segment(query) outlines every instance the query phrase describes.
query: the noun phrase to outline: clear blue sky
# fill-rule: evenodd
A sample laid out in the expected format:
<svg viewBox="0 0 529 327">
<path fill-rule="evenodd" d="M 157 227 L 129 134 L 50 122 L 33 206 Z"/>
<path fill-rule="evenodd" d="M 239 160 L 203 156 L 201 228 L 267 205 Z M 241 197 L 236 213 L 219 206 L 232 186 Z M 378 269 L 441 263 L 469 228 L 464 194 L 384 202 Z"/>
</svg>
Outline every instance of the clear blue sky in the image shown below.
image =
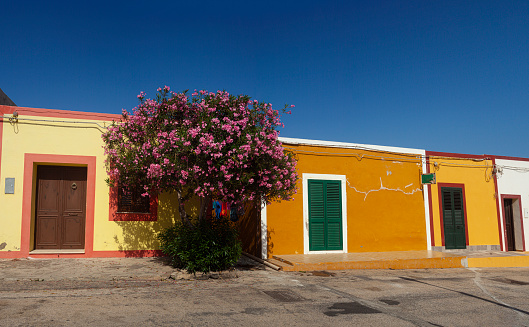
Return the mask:
<svg viewBox="0 0 529 327">
<path fill-rule="evenodd" d="M 142 90 L 153 96 L 157 87 L 167 85 L 177 91 L 188 89 L 224 90 L 272 103 L 278 109 L 287 103 L 296 105 L 292 114 L 284 119 L 286 126 L 281 132 L 281 136 L 418 148 L 437 151 L 529 157 L 528 135 L 529 83 L 529 1 L 289 1 L 278 1 L 193 1 L 122 1 L 2 1 L 0 9 L 0 87 L 18 106 L 113 113 L 120 113 L 122 108 L 130 109 L 137 104 L 136 95 Z"/>
</svg>

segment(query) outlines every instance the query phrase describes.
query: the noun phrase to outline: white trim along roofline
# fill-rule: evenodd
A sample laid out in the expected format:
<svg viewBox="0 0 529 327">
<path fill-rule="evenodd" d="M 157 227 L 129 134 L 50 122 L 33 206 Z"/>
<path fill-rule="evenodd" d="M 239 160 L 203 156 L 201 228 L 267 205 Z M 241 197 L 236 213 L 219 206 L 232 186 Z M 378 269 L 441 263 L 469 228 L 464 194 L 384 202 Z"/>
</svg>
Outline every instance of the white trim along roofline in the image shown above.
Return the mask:
<svg viewBox="0 0 529 327">
<path fill-rule="evenodd" d="M 422 149 L 407 148 L 387 146 L 372 145 L 352 143 L 342 142 L 329 141 L 315 140 L 283 137 L 279 137 L 278 140 L 284 144 L 299 145 L 307 145 L 328 147 L 356 149 L 388 152 L 410 154 L 415 154 L 425 156 L 426 150 Z"/>
</svg>

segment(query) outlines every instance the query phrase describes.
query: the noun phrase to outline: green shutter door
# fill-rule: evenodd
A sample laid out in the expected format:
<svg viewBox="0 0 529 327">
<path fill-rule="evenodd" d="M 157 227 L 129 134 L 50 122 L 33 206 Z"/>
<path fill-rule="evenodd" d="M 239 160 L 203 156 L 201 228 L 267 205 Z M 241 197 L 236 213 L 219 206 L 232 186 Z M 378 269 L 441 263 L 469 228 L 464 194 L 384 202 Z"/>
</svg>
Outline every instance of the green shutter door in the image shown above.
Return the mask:
<svg viewBox="0 0 529 327">
<path fill-rule="evenodd" d="M 465 226 L 463 205 L 462 188 L 442 187 L 441 189 L 442 197 L 443 221 L 445 244 L 445 249 L 466 249 L 466 243 Z"/>
<path fill-rule="evenodd" d="M 343 250 L 342 227 L 341 188 L 341 181 L 313 180 L 308 180 L 308 187 L 309 211 L 309 251 L 339 250 Z"/>
</svg>

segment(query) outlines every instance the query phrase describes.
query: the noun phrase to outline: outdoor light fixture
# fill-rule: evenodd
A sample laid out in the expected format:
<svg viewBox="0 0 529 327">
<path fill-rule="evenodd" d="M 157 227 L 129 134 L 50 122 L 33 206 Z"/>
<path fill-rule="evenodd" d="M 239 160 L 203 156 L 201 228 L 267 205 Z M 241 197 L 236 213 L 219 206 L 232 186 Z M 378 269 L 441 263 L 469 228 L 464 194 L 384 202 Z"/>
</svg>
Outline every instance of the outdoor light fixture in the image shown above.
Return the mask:
<svg viewBox="0 0 529 327">
<path fill-rule="evenodd" d="M 9 120 L 11 123 L 15 123 L 18 122 L 18 118 L 19 114 L 17 111 L 15 111 L 12 113 L 12 117 L 9 118 Z"/>
</svg>

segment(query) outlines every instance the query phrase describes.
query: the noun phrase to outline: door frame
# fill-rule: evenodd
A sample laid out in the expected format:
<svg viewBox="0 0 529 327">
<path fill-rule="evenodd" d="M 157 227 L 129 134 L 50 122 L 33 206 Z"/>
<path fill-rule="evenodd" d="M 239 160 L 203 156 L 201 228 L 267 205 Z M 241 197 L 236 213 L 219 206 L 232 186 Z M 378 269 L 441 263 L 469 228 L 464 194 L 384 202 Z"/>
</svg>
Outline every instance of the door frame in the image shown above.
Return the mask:
<svg viewBox="0 0 529 327">
<path fill-rule="evenodd" d="M 465 185 L 458 183 L 438 183 L 438 196 L 439 210 L 441 237 L 443 247 L 445 246 L 444 223 L 443 203 L 442 200 L 442 187 L 456 188 L 460 188 L 462 191 L 463 211 L 464 215 L 465 231 L 465 238 L 466 246 L 469 246 L 468 226 L 467 217 L 466 200 L 465 189 Z"/>
<path fill-rule="evenodd" d="M 24 157 L 23 196 L 22 211 L 21 238 L 21 252 L 22 256 L 28 256 L 34 245 L 34 227 L 35 219 L 37 168 L 38 165 L 53 165 L 76 166 L 82 166 L 87 167 L 86 213 L 85 228 L 85 245 L 84 254 L 75 253 L 75 257 L 90 257 L 93 253 L 94 229 L 95 186 L 96 176 L 96 156 L 90 156 L 55 155 L 47 154 L 40 154 L 26 153 Z"/>
<path fill-rule="evenodd" d="M 37 178 L 36 183 L 35 216 L 35 224 L 33 229 L 34 249 L 47 252 L 56 250 L 65 251 L 84 251 L 85 239 L 86 203 L 86 187 L 87 167 L 78 165 L 37 164 L 36 169 Z M 45 199 L 40 195 L 46 195 L 44 184 L 40 184 L 43 180 L 47 181 L 52 180 L 57 180 L 57 195 L 55 204 L 56 214 L 51 213 L 46 209 L 41 212 L 39 202 Z M 38 231 L 43 231 L 47 229 L 43 226 L 45 220 L 50 218 L 50 216 L 54 216 L 54 224 L 56 228 L 53 233 L 55 242 L 49 245 L 48 240 L 42 240 L 43 235 Z M 68 208 L 67 203 L 71 193 L 70 188 L 73 181 L 81 187 L 75 187 L 75 193 L 79 194 L 78 199 L 81 203 L 77 206 Z M 68 231 L 68 222 L 73 220 L 81 220 L 81 222 L 76 224 L 76 229 Z M 66 240 L 71 236 L 77 235 L 74 242 Z M 53 193 L 46 194 L 53 197 Z M 72 180 L 68 177 L 74 177 Z"/>
<path fill-rule="evenodd" d="M 304 254 L 314 254 L 337 253 L 347 253 L 347 206 L 346 183 L 346 175 L 322 174 L 303 173 L 302 178 L 303 211 L 303 225 L 304 247 Z M 329 180 L 340 181 L 341 192 L 342 220 L 342 235 L 343 245 L 342 250 L 320 251 L 309 251 L 309 225 L 308 184 L 308 180 Z"/>
<path fill-rule="evenodd" d="M 505 214 L 504 199 L 518 200 L 520 223 L 520 229 L 522 244 L 523 251 L 526 251 L 523 218 L 521 195 L 505 194 L 501 194 L 500 198 L 500 202 L 502 215 L 502 224 L 503 224 L 501 233 L 504 239 L 503 243 L 504 247 L 503 251 L 508 252 L 507 234 L 506 227 Z M 513 229 L 514 229 L 515 225 L 514 219 L 514 207 L 513 209 Z M 514 230 L 513 231 L 516 239 L 516 232 L 518 231 Z M 514 243 L 516 249 L 516 243 L 513 239 Z"/>
</svg>

